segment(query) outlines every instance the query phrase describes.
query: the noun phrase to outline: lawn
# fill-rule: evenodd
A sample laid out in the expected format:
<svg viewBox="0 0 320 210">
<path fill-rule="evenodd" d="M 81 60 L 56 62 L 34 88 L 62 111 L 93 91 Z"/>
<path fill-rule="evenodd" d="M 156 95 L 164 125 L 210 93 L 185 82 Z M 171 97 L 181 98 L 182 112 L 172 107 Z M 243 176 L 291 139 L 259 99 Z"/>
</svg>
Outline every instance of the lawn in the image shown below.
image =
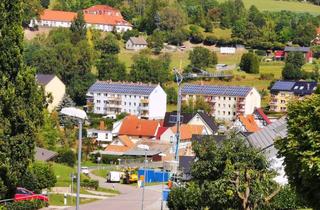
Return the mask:
<svg viewBox="0 0 320 210">
<path fill-rule="evenodd" d="M 107 174 L 108 174 L 109 170 L 105 169 L 98 169 L 91 171 L 91 173 L 97 176 L 104 178 L 106 178 Z"/>
<path fill-rule="evenodd" d="M 71 173 L 76 173 L 76 169 L 66 166 L 61 164 L 53 163 L 53 169 L 57 178 L 56 188 L 57 187 L 69 187 L 71 184 Z"/>
<path fill-rule="evenodd" d="M 64 204 L 64 195 L 62 194 L 49 194 L 49 205 L 54 206 L 63 206 Z M 67 206 L 74 206 L 76 202 L 76 199 L 77 198 L 68 196 L 67 199 Z M 98 199 L 92 199 L 80 198 L 80 204 L 83 204 L 93 202 L 97 200 Z"/>
<path fill-rule="evenodd" d="M 243 0 L 244 3 L 246 8 L 249 8 L 251 5 L 255 5 L 259 10 L 268 11 L 278 11 L 287 10 L 295 12 L 303 13 L 304 12 L 308 12 L 314 15 L 320 15 L 320 6 L 317 6 L 310 3 L 306 3 L 294 1 L 289 1 L 269 0 Z M 217 0 L 220 2 L 227 1 L 225 0 Z"/>
</svg>

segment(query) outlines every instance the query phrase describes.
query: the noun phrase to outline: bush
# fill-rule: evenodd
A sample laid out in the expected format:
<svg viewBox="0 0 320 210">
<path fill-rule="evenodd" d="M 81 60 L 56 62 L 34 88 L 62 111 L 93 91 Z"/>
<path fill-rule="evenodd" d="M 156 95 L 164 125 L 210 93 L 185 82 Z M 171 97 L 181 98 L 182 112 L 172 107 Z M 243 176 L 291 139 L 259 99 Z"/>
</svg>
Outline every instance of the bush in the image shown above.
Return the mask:
<svg viewBox="0 0 320 210">
<path fill-rule="evenodd" d="M 265 50 L 255 50 L 255 53 L 259 56 L 266 56 L 266 54 L 267 54 Z"/>
<path fill-rule="evenodd" d="M 255 54 L 250 52 L 242 55 L 240 65 L 240 69 L 248 73 L 259 73 L 260 62 L 259 57 Z"/>
<path fill-rule="evenodd" d="M 46 206 L 46 203 L 44 201 L 38 200 L 33 200 L 29 201 L 22 201 L 10 203 L 9 202 L 6 206 L 6 210 L 37 210 L 42 208 Z"/>
<path fill-rule="evenodd" d="M 274 78 L 274 74 L 272 73 L 261 73 L 260 75 L 260 79 L 263 80 L 273 80 Z"/>
<path fill-rule="evenodd" d="M 275 210 L 290 209 L 295 209 L 304 208 L 306 207 L 298 197 L 293 189 L 288 185 L 286 186 L 284 186 L 280 191 L 271 201 L 271 209 Z"/>
<path fill-rule="evenodd" d="M 89 189 L 97 190 L 99 187 L 99 181 L 97 180 L 84 179 L 80 184 L 82 188 L 83 187 Z"/>
<path fill-rule="evenodd" d="M 68 149 L 63 149 L 58 152 L 57 162 L 56 160 L 56 162 L 65 164 L 71 167 L 73 167 L 75 165 L 76 161 L 76 156 L 74 152 L 72 150 Z"/>
<path fill-rule="evenodd" d="M 218 40 L 215 36 L 211 35 L 209 35 L 205 38 L 204 43 L 204 45 L 210 45 L 208 46 L 214 45 L 217 41 Z"/>
</svg>

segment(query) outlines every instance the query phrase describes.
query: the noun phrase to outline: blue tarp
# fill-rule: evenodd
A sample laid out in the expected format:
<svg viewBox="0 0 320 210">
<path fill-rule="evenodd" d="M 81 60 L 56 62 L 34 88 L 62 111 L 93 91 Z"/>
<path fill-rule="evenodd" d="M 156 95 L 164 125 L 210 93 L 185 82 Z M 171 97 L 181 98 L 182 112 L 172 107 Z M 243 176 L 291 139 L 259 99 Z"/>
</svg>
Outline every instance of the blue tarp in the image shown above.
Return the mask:
<svg viewBox="0 0 320 210">
<path fill-rule="evenodd" d="M 150 183 L 151 182 L 163 182 L 161 181 L 167 182 L 169 179 L 169 173 L 165 171 L 166 172 L 160 171 L 162 170 L 146 169 L 146 182 Z M 144 174 L 144 169 L 139 169 L 138 172 L 138 177 L 140 181 L 140 176 L 143 176 Z"/>
</svg>

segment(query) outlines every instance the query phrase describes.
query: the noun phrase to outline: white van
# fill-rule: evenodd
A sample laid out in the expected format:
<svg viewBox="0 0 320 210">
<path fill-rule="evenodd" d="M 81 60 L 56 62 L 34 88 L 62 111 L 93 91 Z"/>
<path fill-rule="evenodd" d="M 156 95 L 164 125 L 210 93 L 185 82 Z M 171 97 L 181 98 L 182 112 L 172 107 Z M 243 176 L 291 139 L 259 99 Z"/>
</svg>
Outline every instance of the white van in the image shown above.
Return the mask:
<svg viewBox="0 0 320 210">
<path fill-rule="evenodd" d="M 121 178 L 121 172 L 115 171 L 110 171 L 107 176 L 107 182 L 120 182 Z"/>
</svg>

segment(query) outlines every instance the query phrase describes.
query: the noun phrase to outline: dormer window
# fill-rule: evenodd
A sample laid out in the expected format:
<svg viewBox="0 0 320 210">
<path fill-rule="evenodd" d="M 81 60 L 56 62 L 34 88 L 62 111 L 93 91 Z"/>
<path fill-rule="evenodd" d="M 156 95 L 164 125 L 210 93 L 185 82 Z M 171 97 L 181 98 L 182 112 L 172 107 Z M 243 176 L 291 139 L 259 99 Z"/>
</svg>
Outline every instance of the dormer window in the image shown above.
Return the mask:
<svg viewBox="0 0 320 210">
<path fill-rule="evenodd" d="M 300 86 L 300 90 L 303 90 L 304 88 L 304 86 Z"/>
</svg>

